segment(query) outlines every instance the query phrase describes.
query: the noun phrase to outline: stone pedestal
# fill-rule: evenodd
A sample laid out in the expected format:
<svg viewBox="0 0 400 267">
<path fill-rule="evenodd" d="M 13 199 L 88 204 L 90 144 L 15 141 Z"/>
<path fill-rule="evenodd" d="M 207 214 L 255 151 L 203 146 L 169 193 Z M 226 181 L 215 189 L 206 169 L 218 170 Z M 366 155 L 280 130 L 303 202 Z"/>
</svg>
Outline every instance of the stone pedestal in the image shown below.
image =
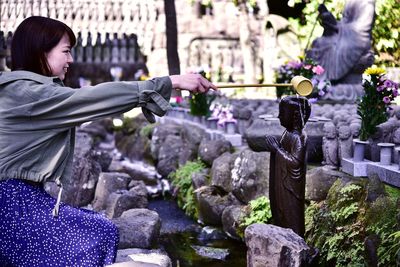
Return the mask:
<svg viewBox="0 0 400 267">
<path fill-rule="evenodd" d="M 343 158 L 342 161 L 342 171 L 356 177 L 366 177 L 367 175 L 367 166 L 372 162 L 367 160 L 361 161 L 355 161 L 352 157 L 351 159 Z"/>
<path fill-rule="evenodd" d="M 390 165 L 392 160 L 392 151 L 394 147 L 394 144 L 392 143 L 378 143 L 378 145 L 380 148 L 380 164 L 383 165 Z"/>
</svg>

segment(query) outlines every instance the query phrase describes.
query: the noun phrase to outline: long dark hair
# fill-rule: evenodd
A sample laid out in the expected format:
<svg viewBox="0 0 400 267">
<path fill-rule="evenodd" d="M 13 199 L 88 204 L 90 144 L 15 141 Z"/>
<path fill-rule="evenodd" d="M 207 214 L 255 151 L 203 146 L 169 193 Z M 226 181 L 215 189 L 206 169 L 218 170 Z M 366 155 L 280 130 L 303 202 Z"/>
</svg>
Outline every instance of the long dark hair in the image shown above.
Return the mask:
<svg viewBox="0 0 400 267">
<path fill-rule="evenodd" d="M 52 76 L 51 71 L 46 59 L 46 54 L 59 43 L 65 33 L 68 35 L 71 47 L 76 44 L 76 38 L 72 30 L 65 24 L 57 20 L 45 17 L 33 16 L 24 20 L 17 28 L 12 38 L 11 53 L 11 70 L 24 70 L 33 72 L 47 76 Z"/>
</svg>

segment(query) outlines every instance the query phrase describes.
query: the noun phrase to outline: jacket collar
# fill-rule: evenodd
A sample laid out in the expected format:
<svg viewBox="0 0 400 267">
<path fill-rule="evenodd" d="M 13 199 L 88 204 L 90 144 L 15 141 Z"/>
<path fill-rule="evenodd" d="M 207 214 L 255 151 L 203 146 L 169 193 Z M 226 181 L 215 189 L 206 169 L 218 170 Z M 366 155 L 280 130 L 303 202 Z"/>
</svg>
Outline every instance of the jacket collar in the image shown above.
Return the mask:
<svg viewBox="0 0 400 267">
<path fill-rule="evenodd" d="M 33 72 L 21 70 L 16 70 L 18 71 L 4 72 L 0 72 L 0 85 L 18 80 L 30 80 L 43 84 L 48 84 L 57 83 L 63 86 L 63 82 L 57 77 L 50 77 L 41 75 Z"/>
</svg>

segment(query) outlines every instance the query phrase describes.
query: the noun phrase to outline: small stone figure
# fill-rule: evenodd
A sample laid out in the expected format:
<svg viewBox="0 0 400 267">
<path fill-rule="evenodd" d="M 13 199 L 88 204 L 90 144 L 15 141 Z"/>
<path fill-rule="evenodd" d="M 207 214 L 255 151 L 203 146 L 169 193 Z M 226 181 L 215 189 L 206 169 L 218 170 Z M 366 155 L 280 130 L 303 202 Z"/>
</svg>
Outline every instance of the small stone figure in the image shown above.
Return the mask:
<svg viewBox="0 0 400 267">
<path fill-rule="evenodd" d="M 77 41 L 75 48 L 75 61 L 78 62 L 83 62 L 83 55 L 84 53 L 82 43 L 82 33 L 80 32 L 78 32 Z"/>
<path fill-rule="evenodd" d="M 85 60 L 88 63 L 92 63 L 93 61 L 93 53 L 92 38 L 91 34 L 89 31 L 87 38 L 87 42 L 85 48 L 84 46 Z"/>
<path fill-rule="evenodd" d="M 340 162 L 342 158 L 352 158 L 352 142 L 353 144 L 352 137 L 351 128 L 348 126 L 344 125 L 340 127 L 339 128 L 338 134 L 339 140 L 339 147 L 338 151 L 339 157 L 338 156 Z"/>
<path fill-rule="evenodd" d="M 323 164 L 326 165 L 337 167 L 339 162 L 338 161 L 338 147 L 337 132 L 336 127 L 332 122 L 328 122 L 324 124 L 323 131 L 324 132 L 322 148 L 323 152 Z"/>
<path fill-rule="evenodd" d="M 101 39 L 101 35 L 98 31 L 94 47 L 94 62 L 96 63 L 100 63 L 102 60 L 102 48 Z"/>
<path fill-rule="evenodd" d="M 399 147 L 400 147 L 400 127 L 395 130 L 394 129 L 393 136 L 393 143 L 394 143 L 396 148 Z M 399 163 L 400 159 L 399 157 L 399 153 L 394 152 L 394 156 L 393 158 L 395 163 Z"/>
<path fill-rule="evenodd" d="M 271 152 L 270 173 L 270 189 L 269 193 L 271 208 L 274 224 L 286 228 L 290 228 L 301 237 L 304 237 L 305 228 L 304 219 L 306 164 L 306 150 L 307 138 L 303 130 L 311 112 L 311 106 L 305 97 L 289 96 L 282 99 L 279 105 L 279 117 L 281 125 L 286 129 L 279 141 L 273 136 L 266 136 L 266 144 L 267 150 Z"/>
</svg>

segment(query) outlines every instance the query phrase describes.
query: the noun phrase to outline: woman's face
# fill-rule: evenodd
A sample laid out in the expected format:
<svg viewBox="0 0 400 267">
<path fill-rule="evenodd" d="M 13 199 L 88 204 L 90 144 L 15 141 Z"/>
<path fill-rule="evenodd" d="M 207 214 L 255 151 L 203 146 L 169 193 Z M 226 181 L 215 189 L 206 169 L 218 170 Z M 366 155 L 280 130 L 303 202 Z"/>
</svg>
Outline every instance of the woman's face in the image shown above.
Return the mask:
<svg viewBox="0 0 400 267">
<path fill-rule="evenodd" d="M 49 51 L 46 55 L 47 62 L 49 66 L 53 76 L 57 76 L 62 80 L 64 80 L 67 71 L 70 63 L 72 63 L 73 59 L 71 55 L 71 47 L 69 39 L 67 34 L 65 33 L 57 45 Z"/>
</svg>

